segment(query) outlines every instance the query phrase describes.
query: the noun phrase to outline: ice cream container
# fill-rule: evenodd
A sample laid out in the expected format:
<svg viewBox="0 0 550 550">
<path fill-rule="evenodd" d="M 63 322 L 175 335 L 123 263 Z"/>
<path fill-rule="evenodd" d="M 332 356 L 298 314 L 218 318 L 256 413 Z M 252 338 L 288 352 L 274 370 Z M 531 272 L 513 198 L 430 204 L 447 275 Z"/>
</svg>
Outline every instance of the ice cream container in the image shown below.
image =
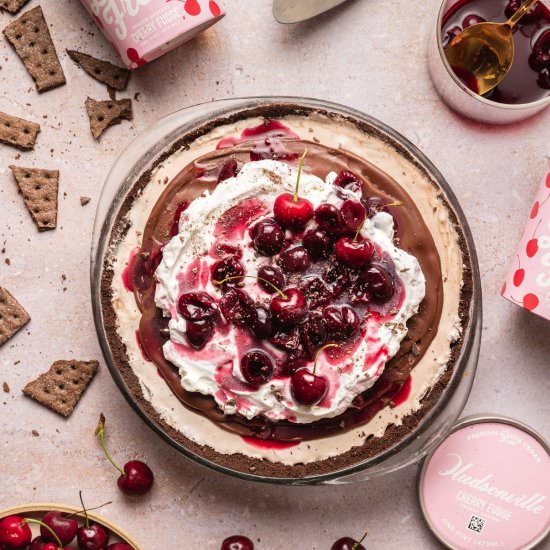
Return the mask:
<svg viewBox="0 0 550 550">
<path fill-rule="evenodd" d="M 225 12 L 220 0 L 81 0 L 105 36 L 115 49 L 127 67 L 133 69 L 150 62 L 189 40 L 224 17 Z"/>
<path fill-rule="evenodd" d="M 426 459 L 421 469 L 418 486 L 421 508 L 428 525 L 436 537 L 448 548 L 455 550 L 468 550 L 484 548 L 497 548 L 501 550 L 527 550 L 537 547 L 550 532 L 550 447 L 544 437 L 522 423 L 506 417 L 486 415 L 477 415 L 460 420 L 450 434 Z"/>
</svg>

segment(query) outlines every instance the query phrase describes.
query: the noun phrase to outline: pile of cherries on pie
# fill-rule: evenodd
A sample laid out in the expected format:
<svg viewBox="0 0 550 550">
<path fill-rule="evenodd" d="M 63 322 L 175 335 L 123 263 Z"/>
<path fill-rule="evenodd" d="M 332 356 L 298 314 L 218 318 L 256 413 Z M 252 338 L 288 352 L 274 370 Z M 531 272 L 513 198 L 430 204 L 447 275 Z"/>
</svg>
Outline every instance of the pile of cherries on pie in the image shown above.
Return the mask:
<svg viewBox="0 0 550 550">
<path fill-rule="evenodd" d="M 305 367 L 323 346 L 332 343 L 340 346 L 358 339 L 362 322 L 370 304 L 380 304 L 391 300 L 396 288 L 395 271 L 392 260 L 359 233 L 366 218 L 385 208 L 384 201 L 377 197 L 357 199 L 364 183 L 352 172 L 346 170 L 339 173 L 334 182 L 335 188 L 353 190 L 355 195 L 339 190 L 343 202 L 340 208 L 325 202 L 315 209 L 309 200 L 298 196 L 298 180 L 296 192 L 279 194 L 274 203 L 273 217 L 264 218 L 249 227 L 250 245 L 267 260 L 257 269 L 257 274 L 247 273 L 241 260 L 243 251 L 237 246 L 222 244 L 216 247 L 220 259 L 211 267 L 211 280 L 223 292 L 219 302 L 206 292 L 186 292 L 178 298 L 178 311 L 186 320 L 186 337 L 189 345 L 198 350 L 202 349 L 212 337 L 217 323 L 223 323 L 220 312 L 227 322 L 248 331 L 260 345 L 263 339 L 283 351 L 283 359 L 275 359 L 264 349 L 251 349 L 242 356 L 240 366 L 243 378 L 255 389 L 277 376 L 289 377 L 292 396 L 297 403 L 310 406 L 320 402 L 328 391 L 328 380 Z M 257 302 L 242 288 L 244 277 L 256 277 L 258 286 L 266 293 L 266 303 Z"/>
<path fill-rule="evenodd" d="M 81 550 L 135 550 L 129 544 L 122 542 L 116 542 L 109 545 L 110 532 L 98 523 L 86 520 L 85 524 L 79 525 L 75 515 L 69 515 L 57 510 L 47 512 L 39 521 L 15 515 L 6 517 L 0 521 L 0 549 L 5 550 L 70 550 L 74 548 Z M 30 524 L 32 523 L 41 523 L 40 530 L 40 535 L 33 539 Z M 77 546 L 69 546 L 76 540 Z"/>
</svg>

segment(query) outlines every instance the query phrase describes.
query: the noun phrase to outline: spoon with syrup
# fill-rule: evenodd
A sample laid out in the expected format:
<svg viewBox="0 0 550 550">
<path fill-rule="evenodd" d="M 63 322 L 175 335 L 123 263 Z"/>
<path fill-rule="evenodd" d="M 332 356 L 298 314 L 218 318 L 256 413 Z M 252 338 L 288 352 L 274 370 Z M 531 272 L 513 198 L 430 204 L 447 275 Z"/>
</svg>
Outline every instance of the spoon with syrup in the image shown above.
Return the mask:
<svg viewBox="0 0 550 550">
<path fill-rule="evenodd" d="M 479 95 L 483 95 L 490 91 L 502 82 L 513 63 L 515 52 L 513 29 L 520 20 L 538 0 L 526 0 L 514 14 L 504 23 L 485 22 L 476 24 L 466 28 L 451 41 L 445 52 L 446 57 L 451 67 L 457 76 L 466 83 L 469 88 Z"/>
</svg>

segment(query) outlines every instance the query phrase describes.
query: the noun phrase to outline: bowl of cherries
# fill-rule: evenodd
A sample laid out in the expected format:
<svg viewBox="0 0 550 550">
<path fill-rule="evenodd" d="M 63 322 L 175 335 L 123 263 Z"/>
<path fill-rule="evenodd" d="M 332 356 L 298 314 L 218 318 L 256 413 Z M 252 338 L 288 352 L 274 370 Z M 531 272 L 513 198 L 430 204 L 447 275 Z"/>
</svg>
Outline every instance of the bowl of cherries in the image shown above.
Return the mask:
<svg viewBox="0 0 550 550">
<path fill-rule="evenodd" d="M 50 503 L 39 503 L 22 505 L 0 511 L 0 550 L 144 550 L 130 535 L 108 520 L 90 512 L 85 509 L 67 505 Z"/>
</svg>

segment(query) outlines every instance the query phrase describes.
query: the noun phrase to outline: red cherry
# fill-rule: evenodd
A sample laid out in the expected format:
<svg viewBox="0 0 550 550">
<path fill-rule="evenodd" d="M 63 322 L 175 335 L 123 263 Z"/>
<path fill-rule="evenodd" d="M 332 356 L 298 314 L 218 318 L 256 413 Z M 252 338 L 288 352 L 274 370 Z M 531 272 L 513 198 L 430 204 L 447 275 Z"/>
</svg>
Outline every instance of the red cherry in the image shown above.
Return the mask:
<svg viewBox="0 0 550 550">
<path fill-rule="evenodd" d="M 513 282 L 514 286 L 519 287 L 523 282 L 525 275 L 525 270 L 521 268 L 515 271 L 513 278 Z"/>
<path fill-rule="evenodd" d="M 66 517 L 61 511 L 51 511 L 43 516 L 42 521 L 53 530 L 64 545 L 69 544 L 76 536 L 78 528 L 78 522 L 74 519 Z M 40 529 L 40 533 L 43 540 L 47 542 L 56 542 L 50 531 L 41 525 Z"/>
<path fill-rule="evenodd" d="M 213 281 L 224 281 L 222 287 L 224 290 L 232 287 L 238 286 L 243 281 L 239 278 L 245 273 L 244 265 L 233 256 L 229 256 L 213 264 L 211 268 L 211 277 Z M 233 280 L 232 277 L 236 277 Z"/>
<path fill-rule="evenodd" d="M 526 310 L 531 311 L 533 311 L 539 305 L 539 301 L 538 297 L 534 294 L 533 293 L 529 293 L 524 296 L 523 301 L 523 306 Z"/>
<path fill-rule="evenodd" d="M 42 537 L 39 536 L 34 539 L 33 540 L 30 547 L 30 550 L 60 550 L 57 543 L 49 542 L 44 541 Z"/>
<path fill-rule="evenodd" d="M 240 535 L 236 535 L 227 538 L 223 541 L 220 550 L 254 550 L 254 545 L 252 541 L 247 537 Z"/>
<path fill-rule="evenodd" d="M 117 484 L 120 490 L 126 494 L 131 495 L 143 495 L 151 489 L 154 481 L 154 475 L 150 468 L 142 461 L 133 460 L 126 463 L 123 470 L 113 459 L 107 449 L 105 439 L 105 416 L 100 414 L 98 425 L 95 433 L 99 438 L 106 457 L 109 461 L 121 474 L 117 480 Z M 86 524 L 88 524 L 88 516 L 82 498 L 81 492 L 80 497 L 86 516 Z M 79 545 L 80 543 L 80 529 L 79 531 Z M 104 546 L 108 543 L 106 539 Z M 96 550 L 92 548 L 89 550 Z"/>
<path fill-rule="evenodd" d="M 530 215 L 530 219 L 535 219 L 537 216 L 539 212 L 540 205 L 539 201 L 535 201 L 535 202 L 533 205 Z"/>
<path fill-rule="evenodd" d="M 214 325 L 211 319 L 207 318 L 205 319 L 201 319 L 194 321 L 187 321 L 186 325 L 185 336 L 188 343 L 191 347 L 197 350 L 200 350 L 204 348 L 213 335 L 215 330 Z"/>
<path fill-rule="evenodd" d="M 275 288 L 282 288 L 285 284 L 285 276 L 279 267 L 272 265 L 262 265 L 258 270 L 258 284 L 266 293 L 273 294 L 276 292 Z M 267 281 L 271 284 L 268 284 L 264 281 Z"/>
<path fill-rule="evenodd" d="M 537 254 L 538 250 L 538 239 L 534 238 L 529 240 L 526 246 L 526 253 L 529 258 L 533 257 Z"/>
<path fill-rule="evenodd" d="M 485 19 L 477 15 L 473 14 L 470 14 L 464 17 L 462 24 L 464 29 L 465 28 L 470 27 L 470 26 L 481 23 L 486 21 Z"/>
<path fill-rule="evenodd" d="M 7 550 L 19 550 L 26 549 L 31 542 L 32 536 L 31 530 L 28 524 L 23 517 L 15 515 L 3 518 L 0 522 L 0 545 L 4 545 Z"/>
<path fill-rule="evenodd" d="M 261 350 L 252 350 L 243 355 L 240 365 L 242 374 L 246 381 L 252 385 L 258 387 L 266 383 L 273 377 L 274 365 L 272 358 L 265 352 Z"/>
<path fill-rule="evenodd" d="M 279 224 L 271 220 L 265 220 L 259 222 L 252 227 L 250 233 L 253 238 L 253 245 L 255 250 L 260 254 L 266 256 L 272 256 L 280 252 L 283 247 L 285 240 L 285 235 Z"/>
<path fill-rule="evenodd" d="M 341 211 L 345 224 L 348 230 L 354 232 L 360 228 L 366 217 L 366 212 L 364 207 L 360 201 L 348 199 L 342 203 Z"/>
<path fill-rule="evenodd" d="M 311 202 L 304 198 L 296 197 L 291 193 L 283 193 L 276 198 L 274 205 L 274 216 L 279 223 L 284 227 L 288 227 L 294 229 L 301 229 L 313 218 L 313 206 Z"/>
<path fill-rule="evenodd" d="M 210 10 L 211 12 L 214 17 L 218 17 L 221 13 L 221 9 L 217 3 L 213 0 L 210 0 L 209 5 Z"/>
<path fill-rule="evenodd" d="M 311 263 L 310 255 L 305 247 L 300 245 L 294 247 L 288 248 L 281 253 L 280 258 L 280 264 L 284 270 L 291 273 L 304 272 L 310 267 Z"/>
<path fill-rule="evenodd" d="M 296 371 L 291 378 L 290 387 L 292 395 L 296 402 L 304 405 L 311 406 L 316 404 L 321 401 L 328 391 L 328 382 L 324 377 L 316 375 L 304 368 Z"/>
<path fill-rule="evenodd" d="M 196 16 L 200 14 L 201 12 L 201 8 L 199 2 L 196 0 L 186 0 L 185 5 L 184 3 L 184 8 L 187 13 L 192 16 Z"/>
<path fill-rule="evenodd" d="M 147 493 L 153 485 L 154 481 L 154 475 L 152 471 L 144 462 L 137 460 L 128 461 L 124 466 L 124 474 L 119 477 L 117 481 L 117 485 L 122 492 L 128 495 L 137 496 Z"/>
<path fill-rule="evenodd" d="M 219 309 L 214 299 L 207 293 L 200 291 L 202 292 L 190 292 L 182 294 L 178 300 L 177 308 L 179 312 L 186 320 L 195 321 L 215 318 L 219 313 Z"/>
<path fill-rule="evenodd" d="M 337 176 L 334 181 L 334 186 L 341 187 L 357 192 L 362 190 L 363 184 L 362 180 L 358 176 L 352 172 L 348 170 L 342 170 Z"/>
<path fill-rule="evenodd" d="M 350 237 L 341 237 L 336 244 L 335 251 L 337 259 L 348 266 L 356 268 L 364 266 L 369 263 L 373 256 L 375 251 L 374 246 L 370 240 L 366 240 L 356 241 Z"/>
<path fill-rule="evenodd" d="M 316 260 L 327 258 L 330 255 L 332 247 L 332 242 L 328 234 L 324 231 L 318 228 L 314 228 L 306 231 L 303 237 L 303 245 L 308 251 L 311 257 Z"/>
<path fill-rule="evenodd" d="M 255 315 L 255 309 L 254 302 L 250 296 L 245 291 L 236 288 L 232 288 L 225 294 L 220 301 L 220 308 L 226 320 L 240 327 L 247 327 L 251 325 Z"/>
<path fill-rule="evenodd" d="M 189 201 L 182 201 L 177 207 L 174 216 L 170 232 L 170 237 L 173 237 L 179 233 L 179 224 L 182 212 L 186 210 L 189 205 Z"/>
<path fill-rule="evenodd" d="M 239 173 L 237 161 L 233 159 L 230 159 L 223 165 L 221 169 L 217 179 L 217 183 L 221 182 L 236 176 Z"/>
<path fill-rule="evenodd" d="M 344 537 L 339 539 L 332 545 L 331 550 L 365 550 L 365 547 L 359 542 L 349 537 Z"/>
<path fill-rule="evenodd" d="M 101 525 L 92 522 L 87 525 L 80 527 L 77 534 L 78 544 L 80 550 L 104 550 L 108 543 L 109 537 L 108 533 Z"/>
<path fill-rule="evenodd" d="M 392 276 L 387 269 L 380 265 L 372 265 L 364 271 L 360 273 L 358 280 L 359 286 L 368 292 L 372 296 L 373 300 L 383 302 L 388 300 L 393 295 L 395 288 L 395 282 Z"/>
<path fill-rule="evenodd" d="M 333 305 L 326 307 L 323 311 L 323 315 L 329 335 L 336 340 L 347 340 L 356 334 L 359 329 L 360 323 L 360 319 L 357 313 L 351 306 L 346 305 L 340 306 Z"/>
<path fill-rule="evenodd" d="M 304 293 L 297 288 L 289 288 L 283 291 L 284 296 L 280 294 L 275 295 L 271 301 L 271 309 L 275 317 L 284 325 L 290 326 L 294 325 L 305 317 L 307 313 L 307 301 Z"/>
<path fill-rule="evenodd" d="M 345 226 L 341 212 L 333 205 L 328 203 L 323 203 L 315 211 L 315 219 L 320 227 L 322 229 L 328 233 L 333 235 L 337 235 L 341 234 Z"/>
</svg>

